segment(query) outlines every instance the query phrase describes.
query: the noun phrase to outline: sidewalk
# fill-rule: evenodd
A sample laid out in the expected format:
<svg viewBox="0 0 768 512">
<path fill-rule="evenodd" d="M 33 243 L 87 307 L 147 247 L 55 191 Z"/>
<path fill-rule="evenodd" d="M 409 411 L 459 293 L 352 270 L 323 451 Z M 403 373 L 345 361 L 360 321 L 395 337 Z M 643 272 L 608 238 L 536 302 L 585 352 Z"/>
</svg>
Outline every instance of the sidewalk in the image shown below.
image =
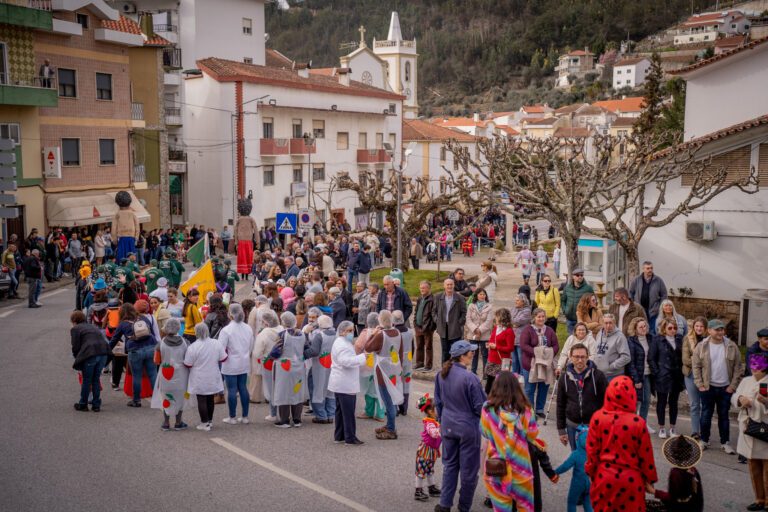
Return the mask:
<svg viewBox="0 0 768 512">
<path fill-rule="evenodd" d="M 22 276 L 22 281 L 19 285 L 17 292 L 18 294 L 23 300 L 9 299 L 6 297 L 0 300 L 0 309 L 14 305 L 25 304 L 27 303 L 28 293 L 28 286 L 26 281 Z M 74 284 L 74 278 L 70 276 L 66 277 L 62 277 L 59 281 L 48 282 L 47 280 L 43 279 L 41 294 L 72 285 Z M 74 303 L 74 289 L 73 291 L 73 305 Z"/>
</svg>

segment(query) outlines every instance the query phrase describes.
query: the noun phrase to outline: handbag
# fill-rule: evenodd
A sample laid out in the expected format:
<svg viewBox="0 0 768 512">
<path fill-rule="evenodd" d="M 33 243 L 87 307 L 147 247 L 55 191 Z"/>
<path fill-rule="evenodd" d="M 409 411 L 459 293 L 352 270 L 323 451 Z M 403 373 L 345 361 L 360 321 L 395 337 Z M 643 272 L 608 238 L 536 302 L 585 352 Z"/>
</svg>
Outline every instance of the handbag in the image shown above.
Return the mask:
<svg viewBox="0 0 768 512">
<path fill-rule="evenodd" d="M 125 342 L 121 340 L 115 346 L 112 350 L 112 353 L 117 356 L 124 356 L 126 355 L 125 348 Z"/>
<path fill-rule="evenodd" d="M 499 478 L 503 478 L 507 473 L 507 467 L 506 460 L 501 458 L 488 458 L 485 463 L 485 472 L 486 476 Z"/>
<path fill-rule="evenodd" d="M 761 441 L 768 443 L 768 424 L 763 422 L 759 422 L 749 418 L 745 429 L 744 434 L 754 438 Z"/>
</svg>

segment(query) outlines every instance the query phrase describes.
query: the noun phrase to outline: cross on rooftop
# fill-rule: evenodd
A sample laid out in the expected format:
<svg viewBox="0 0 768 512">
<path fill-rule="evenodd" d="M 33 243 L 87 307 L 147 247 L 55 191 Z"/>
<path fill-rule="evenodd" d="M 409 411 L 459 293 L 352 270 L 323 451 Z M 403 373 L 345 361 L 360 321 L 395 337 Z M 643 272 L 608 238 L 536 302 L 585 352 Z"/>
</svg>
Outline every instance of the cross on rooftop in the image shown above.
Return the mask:
<svg viewBox="0 0 768 512">
<path fill-rule="evenodd" d="M 361 25 L 358 30 L 359 30 L 360 34 L 360 42 L 361 46 L 365 46 L 366 45 L 365 40 L 365 35 L 366 29 Z"/>
</svg>

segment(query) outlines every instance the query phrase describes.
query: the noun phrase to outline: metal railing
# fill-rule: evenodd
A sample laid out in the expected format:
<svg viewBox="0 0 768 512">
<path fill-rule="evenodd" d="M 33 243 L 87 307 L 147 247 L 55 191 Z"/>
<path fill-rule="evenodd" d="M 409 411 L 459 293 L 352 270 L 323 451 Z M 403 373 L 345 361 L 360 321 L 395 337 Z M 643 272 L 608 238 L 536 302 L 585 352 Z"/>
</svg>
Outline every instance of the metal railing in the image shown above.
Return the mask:
<svg viewBox="0 0 768 512">
<path fill-rule="evenodd" d="M 182 125 L 181 107 L 165 107 L 165 115 L 166 125 Z"/>
<path fill-rule="evenodd" d="M 56 77 L 44 78 L 37 75 L 33 75 L 14 73 L 0 72 L 0 85 L 48 89 L 57 89 L 57 82 Z"/>
<path fill-rule="evenodd" d="M 173 68 L 182 68 L 182 56 L 180 48 L 163 48 L 163 66 Z"/>
<path fill-rule="evenodd" d="M 143 109 L 143 103 L 135 102 L 131 102 L 131 120 L 144 120 Z"/>
<path fill-rule="evenodd" d="M 181 150 L 179 150 L 169 149 L 168 154 L 168 159 L 171 161 L 185 161 L 187 160 L 187 156 L 185 152 Z"/>
<path fill-rule="evenodd" d="M 0 0 L 0 4 L 7 4 L 16 6 L 29 8 L 38 10 L 51 11 L 52 9 L 52 0 Z"/>
<path fill-rule="evenodd" d="M 164 24 L 156 24 L 158 25 L 154 25 L 153 30 L 157 32 L 177 32 L 177 27 L 176 25 Z"/>
<path fill-rule="evenodd" d="M 145 164 L 133 164 L 133 182 L 146 182 L 146 169 Z"/>
</svg>

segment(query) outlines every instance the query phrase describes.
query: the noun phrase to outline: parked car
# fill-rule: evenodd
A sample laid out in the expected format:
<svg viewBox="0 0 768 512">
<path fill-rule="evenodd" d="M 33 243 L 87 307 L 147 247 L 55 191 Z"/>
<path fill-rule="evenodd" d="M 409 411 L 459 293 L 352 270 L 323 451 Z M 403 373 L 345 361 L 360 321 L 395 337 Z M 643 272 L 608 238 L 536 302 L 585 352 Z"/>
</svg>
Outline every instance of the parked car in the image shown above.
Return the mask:
<svg viewBox="0 0 768 512">
<path fill-rule="evenodd" d="M 4 266 L 0 268 L 0 296 L 7 294 L 12 282 L 10 275 L 10 272 L 12 272 L 16 269 L 10 269 Z"/>
</svg>

